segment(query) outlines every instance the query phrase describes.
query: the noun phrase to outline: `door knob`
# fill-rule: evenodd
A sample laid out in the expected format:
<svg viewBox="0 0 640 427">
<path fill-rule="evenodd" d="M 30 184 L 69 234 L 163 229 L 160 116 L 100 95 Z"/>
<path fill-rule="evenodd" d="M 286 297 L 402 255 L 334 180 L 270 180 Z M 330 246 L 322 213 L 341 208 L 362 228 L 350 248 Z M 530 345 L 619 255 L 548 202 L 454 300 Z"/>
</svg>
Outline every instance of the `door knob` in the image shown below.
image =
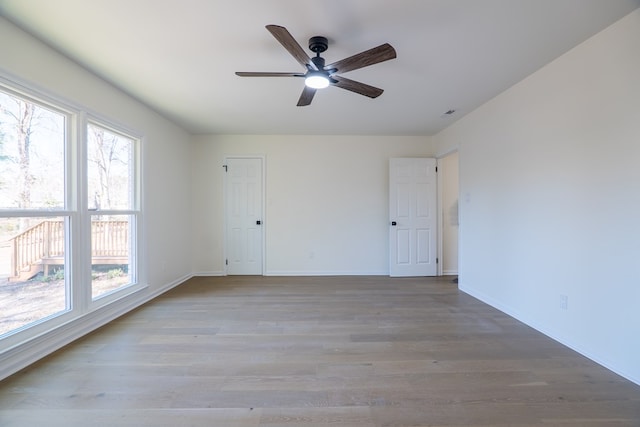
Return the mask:
<svg viewBox="0 0 640 427">
<path fill-rule="evenodd" d="M 397 222 L 396 221 L 392 221 L 391 224 L 392 226 L 396 226 L 397 224 Z"/>
<path fill-rule="evenodd" d="M 261 220 L 257 220 L 256 223 L 256 225 L 261 225 Z"/>
</svg>

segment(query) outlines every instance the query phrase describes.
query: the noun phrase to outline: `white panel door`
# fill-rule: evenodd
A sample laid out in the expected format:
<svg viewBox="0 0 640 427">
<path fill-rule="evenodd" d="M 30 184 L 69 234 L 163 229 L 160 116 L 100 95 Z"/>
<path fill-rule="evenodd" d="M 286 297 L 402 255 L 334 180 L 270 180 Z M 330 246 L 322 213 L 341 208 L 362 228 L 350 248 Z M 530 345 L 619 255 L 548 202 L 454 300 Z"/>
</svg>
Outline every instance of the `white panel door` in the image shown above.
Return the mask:
<svg viewBox="0 0 640 427">
<path fill-rule="evenodd" d="M 433 276 L 437 274 L 436 252 L 437 236 L 436 229 L 437 225 L 436 196 L 437 192 L 436 179 L 436 160 L 429 158 L 391 158 L 390 166 L 390 276 Z"/>
<path fill-rule="evenodd" d="M 263 271 L 263 249 L 262 212 L 263 188 L 262 181 L 263 175 L 261 158 L 226 158 L 226 233 L 227 275 L 262 275 Z"/>
</svg>

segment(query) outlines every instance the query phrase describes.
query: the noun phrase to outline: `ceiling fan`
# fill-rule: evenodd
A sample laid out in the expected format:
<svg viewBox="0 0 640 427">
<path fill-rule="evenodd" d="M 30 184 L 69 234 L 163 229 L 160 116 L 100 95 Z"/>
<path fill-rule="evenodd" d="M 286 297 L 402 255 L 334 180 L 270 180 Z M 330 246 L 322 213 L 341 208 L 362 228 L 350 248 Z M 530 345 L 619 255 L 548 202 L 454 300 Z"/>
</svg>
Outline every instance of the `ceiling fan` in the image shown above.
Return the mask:
<svg viewBox="0 0 640 427">
<path fill-rule="evenodd" d="M 305 86 L 296 106 L 305 106 L 310 104 L 317 90 L 328 87 L 330 85 L 357 93 L 374 99 L 383 93 L 382 89 L 336 75 L 385 61 L 396 58 L 396 52 L 390 44 L 386 43 L 325 66 L 325 59 L 319 55 L 328 49 L 328 41 L 326 37 L 316 36 L 309 39 L 309 49 L 317 55 L 311 59 L 284 26 L 266 25 L 267 29 L 300 64 L 305 68 L 307 72 L 236 72 L 236 75 L 244 77 L 303 77 L 305 81 Z"/>
</svg>

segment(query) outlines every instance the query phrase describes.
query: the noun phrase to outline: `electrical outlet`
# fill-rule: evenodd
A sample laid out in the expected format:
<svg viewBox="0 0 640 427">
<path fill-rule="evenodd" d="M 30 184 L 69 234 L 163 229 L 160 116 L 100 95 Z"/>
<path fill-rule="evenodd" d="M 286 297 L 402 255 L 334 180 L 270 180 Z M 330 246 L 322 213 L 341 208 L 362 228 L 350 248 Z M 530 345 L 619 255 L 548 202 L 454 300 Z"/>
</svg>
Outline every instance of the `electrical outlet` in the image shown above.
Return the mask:
<svg viewBox="0 0 640 427">
<path fill-rule="evenodd" d="M 565 310 L 569 309 L 568 308 L 568 296 L 566 295 L 562 295 L 561 293 L 560 298 L 560 309 Z"/>
</svg>

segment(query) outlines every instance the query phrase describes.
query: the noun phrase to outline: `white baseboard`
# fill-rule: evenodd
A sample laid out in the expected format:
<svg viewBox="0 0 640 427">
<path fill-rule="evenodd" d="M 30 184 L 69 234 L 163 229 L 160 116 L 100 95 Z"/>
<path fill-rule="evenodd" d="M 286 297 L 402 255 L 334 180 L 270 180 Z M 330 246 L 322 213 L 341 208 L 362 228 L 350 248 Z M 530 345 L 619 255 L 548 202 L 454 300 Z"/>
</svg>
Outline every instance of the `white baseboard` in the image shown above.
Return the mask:
<svg viewBox="0 0 640 427">
<path fill-rule="evenodd" d="M 4 351 L 0 356 L 0 380 L 5 378 L 17 372 L 44 357 L 56 351 L 74 341 L 121 316 L 188 280 L 192 275 L 187 275 L 173 281 L 150 293 L 144 293 L 149 288 L 144 288 L 130 294 L 114 303 L 102 307 L 94 311 L 78 317 L 48 332 L 25 341 Z"/>
<path fill-rule="evenodd" d="M 462 283 L 459 286 L 459 290 L 497 309 L 531 327 L 541 333 L 573 350 L 628 380 L 640 385 L 640 378 L 636 378 L 621 370 L 617 369 L 615 365 L 592 354 L 569 340 L 559 337 L 551 331 L 519 312 L 486 295 L 479 291 Z"/>
<path fill-rule="evenodd" d="M 197 272 L 192 275 L 195 277 L 217 277 L 226 276 L 226 273 L 223 271 L 205 271 L 201 272 Z"/>
<path fill-rule="evenodd" d="M 388 276 L 390 272 L 386 271 L 371 271 L 367 272 L 355 271 L 306 271 L 308 270 L 300 271 L 291 271 L 287 270 L 283 271 L 279 271 L 268 271 L 264 273 L 264 276 L 382 276 Z"/>
</svg>

